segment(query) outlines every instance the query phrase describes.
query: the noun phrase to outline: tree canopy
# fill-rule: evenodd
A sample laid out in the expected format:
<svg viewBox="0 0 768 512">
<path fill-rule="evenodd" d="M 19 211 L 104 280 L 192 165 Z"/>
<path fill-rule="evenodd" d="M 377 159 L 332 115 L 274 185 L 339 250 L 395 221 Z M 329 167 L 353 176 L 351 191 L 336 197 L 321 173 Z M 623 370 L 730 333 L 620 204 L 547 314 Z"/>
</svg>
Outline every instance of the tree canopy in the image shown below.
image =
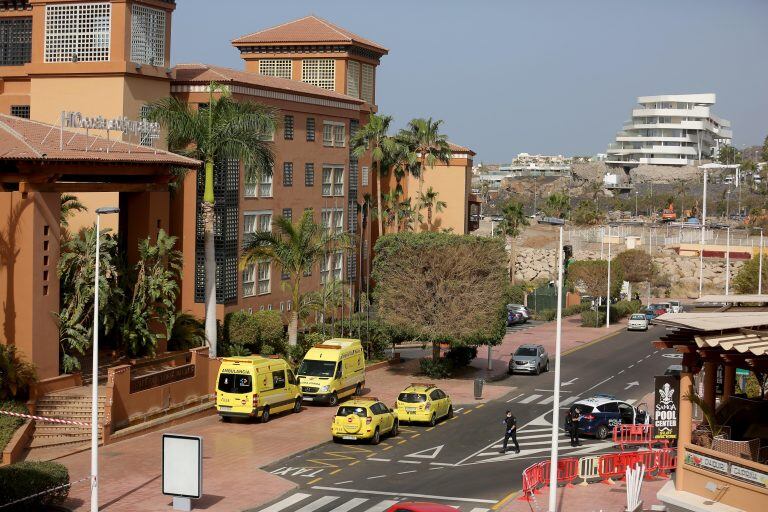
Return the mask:
<svg viewBox="0 0 768 512">
<path fill-rule="evenodd" d="M 506 256 L 502 241 L 495 239 L 432 232 L 414 233 L 404 232 L 384 236 L 377 241 L 375 249 L 377 256 L 374 262 L 373 277 L 377 283 L 374 293 L 379 318 L 389 326 L 410 332 L 415 338 L 435 343 L 446 342 L 457 345 L 499 344 L 505 332 L 504 295 L 506 276 L 505 262 Z"/>
<path fill-rule="evenodd" d="M 654 264 L 650 255 L 646 252 L 640 249 L 631 249 L 619 253 L 613 260 L 613 264 L 620 268 L 622 272 L 624 280 L 633 283 L 637 283 L 650 281 L 654 274 Z"/>
<path fill-rule="evenodd" d="M 605 297 L 608 285 L 608 265 L 607 261 L 601 260 L 581 260 L 571 263 L 568 267 L 568 276 L 567 278 L 569 287 L 582 289 L 585 293 L 593 297 Z M 611 265 L 611 297 L 618 297 L 622 285 L 623 277 L 622 270 L 620 265 Z"/>
<path fill-rule="evenodd" d="M 758 292 L 759 257 L 754 257 L 748 261 L 743 265 L 734 279 L 734 286 L 739 293 L 744 294 L 754 294 Z M 764 294 L 768 286 L 768 250 L 763 255 L 762 283 Z"/>
</svg>

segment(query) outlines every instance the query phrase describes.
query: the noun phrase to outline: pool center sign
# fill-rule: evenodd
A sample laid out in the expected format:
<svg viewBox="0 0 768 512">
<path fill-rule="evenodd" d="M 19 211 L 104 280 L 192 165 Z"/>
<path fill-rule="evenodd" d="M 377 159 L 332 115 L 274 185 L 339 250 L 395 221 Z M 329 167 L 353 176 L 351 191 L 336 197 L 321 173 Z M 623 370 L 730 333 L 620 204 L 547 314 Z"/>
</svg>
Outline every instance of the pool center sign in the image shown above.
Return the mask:
<svg viewBox="0 0 768 512">
<path fill-rule="evenodd" d="M 152 141 L 160 137 L 160 124 L 156 122 L 151 122 L 147 120 L 131 120 L 124 116 L 109 119 L 102 116 L 84 116 L 81 112 L 65 111 L 61 111 L 61 128 L 67 128 L 103 130 L 108 132 L 112 131 L 116 131 L 129 136 L 135 136 L 143 141 L 147 140 Z"/>
<path fill-rule="evenodd" d="M 655 376 L 656 399 L 654 411 L 654 423 L 656 432 L 655 439 L 676 439 L 678 434 L 679 410 L 680 391 L 679 390 L 679 379 L 675 376 Z"/>
</svg>

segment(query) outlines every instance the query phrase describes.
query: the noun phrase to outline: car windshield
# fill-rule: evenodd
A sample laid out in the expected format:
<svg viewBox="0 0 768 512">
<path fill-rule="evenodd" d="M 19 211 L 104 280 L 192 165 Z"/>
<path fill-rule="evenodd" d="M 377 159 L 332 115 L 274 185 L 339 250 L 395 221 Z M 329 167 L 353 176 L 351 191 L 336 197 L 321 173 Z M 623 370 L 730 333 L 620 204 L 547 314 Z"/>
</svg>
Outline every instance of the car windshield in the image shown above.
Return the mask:
<svg viewBox="0 0 768 512">
<path fill-rule="evenodd" d="M 336 415 L 344 417 L 351 415 L 356 415 L 360 417 L 367 417 L 367 410 L 365 407 L 345 406 L 341 406 L 338 410 Z"/>
<path fill-rule="evenodd" d="M 250 393 L 252 389 L 251 375 L 233 374 L 222 373 L 219 377 L 218 385 L 217 389 L 222 392 L 239 394 Z"/>
<path fill-rule="evenodd" d="M 664 306 L 660 304 L 651 304 L 648 308 L 650 310 L 664 309 Z"/>
<path fill-rule="evenodd" d="M 521 347 L 516 350 L 516 351 L 514 355 L 517 356 L 536 356 L 537 354 L 537 350 L 536 348 L 528 347 Z"/>
<path fill-rule="evenodd" d="M 298 371 L 299 375 L 322 377 L 331 377 L 334 373 L 336 363 L 332 361 L 327 361 L 309 360 L 305 359 L 302 362 Z"/>
<path fill-rule="evenodd" d="M 407 403 L 421 403 L 426 402 L 426 394 L 404 392 L 399 394 L 398 399 L 399 401 Z"/>
<path fill-rule="evenodd" d="M 644 320 L 645 318 L 645 316 L 641 314 L 633 314 L 631 317 L 632 320 Z"/>
</svg>

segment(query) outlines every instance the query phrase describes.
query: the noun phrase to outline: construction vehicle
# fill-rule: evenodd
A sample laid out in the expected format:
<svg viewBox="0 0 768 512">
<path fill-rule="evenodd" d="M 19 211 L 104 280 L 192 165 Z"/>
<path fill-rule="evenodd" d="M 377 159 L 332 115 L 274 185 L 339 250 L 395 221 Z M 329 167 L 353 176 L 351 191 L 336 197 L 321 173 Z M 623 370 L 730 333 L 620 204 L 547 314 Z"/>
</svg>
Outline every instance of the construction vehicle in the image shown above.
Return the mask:
<svg viewBox="0 0 768 512">
<path fill-rule="evenodd" d="M 674 204 L 670 202 L 667 208 L 663 209 L 662 214 L 662 222 L 671 222 L 677 220 L 677 215 L 675 211 Z"/>
</svg>

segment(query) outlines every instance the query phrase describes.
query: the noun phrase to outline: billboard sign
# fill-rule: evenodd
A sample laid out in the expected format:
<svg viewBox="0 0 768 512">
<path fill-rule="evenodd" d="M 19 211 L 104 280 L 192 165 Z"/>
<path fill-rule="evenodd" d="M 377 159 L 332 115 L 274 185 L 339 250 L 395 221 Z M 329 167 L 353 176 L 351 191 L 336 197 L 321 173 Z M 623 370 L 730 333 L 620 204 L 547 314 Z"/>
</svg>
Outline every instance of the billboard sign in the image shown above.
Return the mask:
<svg viewBox="0 0 768 512">
<path fill-rule="evenodd" d="M 200 498 L 202 494 L 202 438 L 198 436 L 191 436 L 172 434 L 162 434 L 162 490 L 163 494 L 176 497 L 191 498 Z"/>
<path fill-rule="evenodd" d="M 676 439 L 678 434 L 679 418 L 680 384 L 677 376 L 655 376 L 655 404 L 654 411 L 655 439 Z"/>
</svg>

